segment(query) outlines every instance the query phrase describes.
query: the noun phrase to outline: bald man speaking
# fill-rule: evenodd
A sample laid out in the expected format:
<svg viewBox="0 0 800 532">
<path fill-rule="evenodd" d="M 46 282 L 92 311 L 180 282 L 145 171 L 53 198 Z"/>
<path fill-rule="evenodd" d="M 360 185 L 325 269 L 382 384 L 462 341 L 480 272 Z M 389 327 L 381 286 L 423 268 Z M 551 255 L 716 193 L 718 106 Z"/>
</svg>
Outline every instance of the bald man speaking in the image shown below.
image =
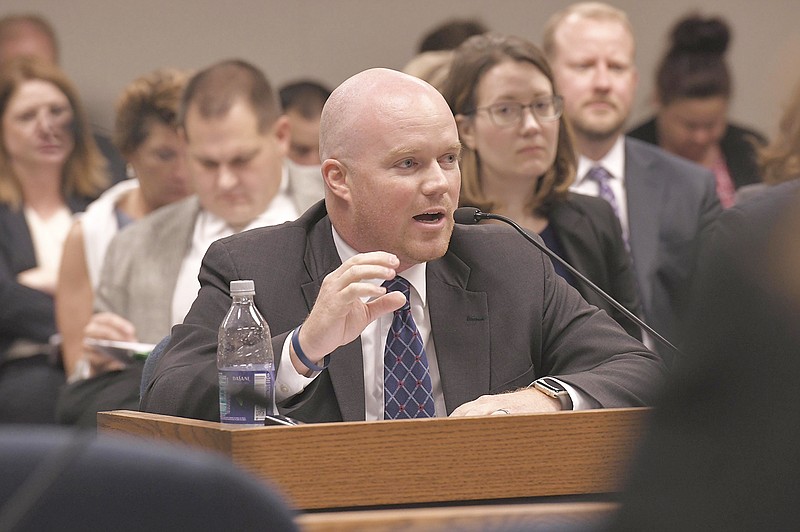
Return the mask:
<svg viewBox="0 0 800 532">
<path fill-rule="evenodd" d="M 386 69 L 369 69 L 348 79 L 333 92 L 322 112 L 320 148 L 326 197 L 294 222 L 249 231 L 214 243 L 202 263 L 199 294 L 183 324 L 175 327 L 169 344 L 142 399 L 142 410 L 192 418 L 219 420 L 215 357 L 218 328 L 230 304 L 229 281 L 252 278 L 256 285 L 256 304 L 270 324 L 277 364 L 276 395 L 281 413 L 306 422 L 316 422 L 527 413 L 573 408 L 647 406 L 664 371 L 660 359 L 627 334 L 603 312 L 590 305 L 554 272 L 550 260 L 504 225 L 454 226 L 453 212 L 458 205 L 460 183 L 458 130 L 447 103 L 433 87 L 414 77 Z"/>
</svg>

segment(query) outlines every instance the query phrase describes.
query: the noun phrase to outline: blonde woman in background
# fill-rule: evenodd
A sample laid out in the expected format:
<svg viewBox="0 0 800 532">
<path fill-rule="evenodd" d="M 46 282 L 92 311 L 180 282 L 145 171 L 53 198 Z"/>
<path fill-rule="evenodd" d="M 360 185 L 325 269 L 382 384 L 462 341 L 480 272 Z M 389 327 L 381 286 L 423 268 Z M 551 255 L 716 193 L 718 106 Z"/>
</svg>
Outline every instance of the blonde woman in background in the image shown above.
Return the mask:
<svg viewBox="0 0 800 532">
<path fill-rule="evenodd" d="M 44 61 L 32 58 L 18 58 L 4 64 L 0 72 L 0 235 L 0 388 L 0 421 L 43 423 L 53 422 L 55 400 L 58 388 L 63 379 L 63 371 L 52 364 L 49 340 L 56 332 L 53 296 L 64 241 L 72 223 L 72 213 L 82 211 L 108 185 L 104 161 L 92 138 L 89 124 L 74 86 L 58 68 Z"/>
</svg>

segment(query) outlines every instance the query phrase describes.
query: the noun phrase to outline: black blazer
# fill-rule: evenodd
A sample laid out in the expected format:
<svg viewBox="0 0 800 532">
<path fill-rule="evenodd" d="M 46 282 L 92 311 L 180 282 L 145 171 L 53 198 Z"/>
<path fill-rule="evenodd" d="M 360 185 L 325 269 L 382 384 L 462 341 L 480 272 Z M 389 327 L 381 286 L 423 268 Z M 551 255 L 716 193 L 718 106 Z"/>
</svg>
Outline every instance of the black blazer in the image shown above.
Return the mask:
<svg viewBox="0 0 800 532">
<path fill-rule="evenodd" d="M 729 123 L 720 142 L 720 146 L 733 182 L 736 188 L 761 181 L 761 176 L 757 161 L 756 146 L 766 145 L 766 138 L 756 131 Z M 658 135 L 655 117 L 629 131 L 628 136 L 653 144 L 659 145 Z"/>
<path fill-rule="evenodd" d="M 531 246 L 521 244 L 519 234 L 504 225 L 456 226 L 446 255 L 427 264 L 427 297 L 447 413 L 482 395 L 515 390 L 546 374 L 556 376 L 586 393 L 596 406 L 613 407 L 647 405 L 664 368 L 661 360 L 628 335 L 604 313 L 589 304 L 554 271 L 550 259 Z M 183 324 L 173 327 L 171 340 L 142 399 L 142 410 L 186 417 L 219 420 L 217 376 L 215 358 L 218 328 L 230 305 L 229 282 L 233 279 L 254 279 L 256 286 L 255 302 L 271 327 L 274 353 L 280 353 L 287 335 L 309 315 L 325 276 L 340 265 L 324 203 L 320 201 L 297 220 L 282 225 L 251 230 L 213 243 L 206 254 L 199 277 L 201 290 Z M 331 353 L 330 366 L 303 391 L 281 407 L 282 412 L 304 421 L 352 421 L 365 419 L 362 343 L 359 338 Z"/>
<path fill-rule="evenodd" d="M 630 255 L 625 248 L 619 221 L 608 202 L 603 199 L 570 192 L 566 200 L 556 203 L 548 214 L 549 223 L 556 233 L 564 251 L 564 259 L 587 278 L 637 316 L 642 314 L 640 301 Z M 578 280 L 576 288 L 588 302 L 604 310 L 634 337 L 642 339 L 639 327 L 608 303 L 585 284 Z"/>
<path fill-rule="evenodd" d="M 36 266 L 35 253 L 31 235 L 22 209 L 13 209 L 5 203 L 0 203 L 0 363 L 11 343 L 17 339 L 25 339 L 44 344 L 56 331 L 53 298 L 48 294 L 19 284 L 16 279 L 18 274 Z M 84 198 L 70 198 L 67 202 L 70 209 L 75 212 L 84 210 L 91 200 Z"/>
</svg>

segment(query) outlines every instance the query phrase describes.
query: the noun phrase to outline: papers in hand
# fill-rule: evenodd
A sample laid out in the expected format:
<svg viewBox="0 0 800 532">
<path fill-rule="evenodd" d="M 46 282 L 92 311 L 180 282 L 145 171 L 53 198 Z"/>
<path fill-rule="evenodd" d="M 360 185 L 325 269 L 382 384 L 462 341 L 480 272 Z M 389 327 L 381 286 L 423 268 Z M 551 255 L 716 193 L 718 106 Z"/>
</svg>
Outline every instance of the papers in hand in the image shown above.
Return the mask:
<svg viewBox="0 0 800 532">
<path fill-rule="evenodd" d="M 148 356 L 155 346 L 155 344 L 119 341 L 90 338 L 85 338 L 84 341 L 87 345 L 91 346 L 104 353 L 117 359 L 128 362 L 132 359 L 144 359 Z"/>
</svg>

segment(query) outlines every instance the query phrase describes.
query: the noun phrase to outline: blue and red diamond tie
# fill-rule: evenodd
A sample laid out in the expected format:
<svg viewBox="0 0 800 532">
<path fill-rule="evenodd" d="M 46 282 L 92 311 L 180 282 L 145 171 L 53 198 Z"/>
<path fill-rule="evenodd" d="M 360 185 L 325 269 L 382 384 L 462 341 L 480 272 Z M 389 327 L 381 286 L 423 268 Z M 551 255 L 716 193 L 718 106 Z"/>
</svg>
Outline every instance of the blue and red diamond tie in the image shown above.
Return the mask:
<svg viewBox="0 0 800 532">
<path fill-rule="evenodd" d="M 388 291 L 401 291 L 407 299 L 405 305 L 394 312 L 394 317 L 387 338 L 384 355 L 384 419 L 392 419 L 435 417 L 435 411 L 428 362 L 423 343 L 411 313 L 410 304 L 410 286 L 407 280 L 399 276 L 382 284 Z"/>
</svg>

